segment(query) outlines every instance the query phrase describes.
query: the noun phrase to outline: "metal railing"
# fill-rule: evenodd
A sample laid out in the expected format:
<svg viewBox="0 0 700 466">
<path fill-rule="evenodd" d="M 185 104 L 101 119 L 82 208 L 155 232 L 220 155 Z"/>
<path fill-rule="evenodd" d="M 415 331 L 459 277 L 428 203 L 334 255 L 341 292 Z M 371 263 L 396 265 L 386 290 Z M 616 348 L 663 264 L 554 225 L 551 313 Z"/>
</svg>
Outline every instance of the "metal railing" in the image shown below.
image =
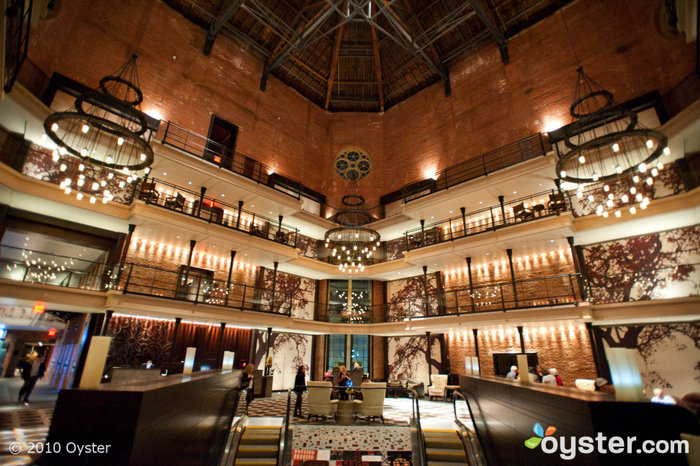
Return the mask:
<svg viewBox="0 0 700 466">
<path fill-rule="evenodd" d="M 549 144 L 540 132 L 525 138 L 444 169 L 436 173 L 434 179 L 421 180 L 408 184 L 400 190 L 382 197 L 381 203 L 385 205 L 394 201 L 401 200 L 406 203 L 428 195 L 474 179 L 530 159 L 546 154 L 549 150 Z"/>
<path fill-rule="evenodd" d="M 31 21 L 31 16 L 33 9 L 33 1 L 18 0 L 14 0 L 6 3 L 6 10 L 1 12 L 5 26 L 3 33 L 6 35 L 5 40 L 5 55 L 3 58 L 4 76 L 3 89 L 6 94 L 10 92 L 19 74 L 19 72 L 27 56 Z"/>
<path fill-rule="evenodd" d="M 302 198 L 304 186 L 301 182 L 285 175 L 281 176 L 285 181 L 283 185 L 276 183 L 279 175 L 275 176 L 275 170 L 248 156 L 231 150 L 230 148 L 180 126 L 168 121 L 162 139 L 162 143 L 208 161 L 216 165 L 252 180 L 270 187 L 297 199 Z"/>
<path fill-rule="evenodd" d="M 470 465 L 485 465 L 486 461 L 484 457 L 480 434 L 473 420 L 472 409 L 468 400 L 459 390 L 455 390 L 452 395 L 453 407 L 455 422 L 459 428 L 459 434 L 463 444 Z M 459 417 L 457 406 L 458 399 L 462 399 L 468 411 L 469 417 L 469 421 L 474 428 L 473 434 L 464 419 Z"/>
<path fill-rule="evenodd" d="M 552 190 L 534 194 L 504 203 L 492 206 L 473 212 L 464 212 L 461 216 L 457 216 L 409 230 L 404 233 L 406 250 L 411 250 L 445 242 L 468 236 L 534 220 L 559 214 L 567 209 L 567 204 L 563 196 Z"/>
<path fill-rule="evenodd" d="M 412 398 L 412 410 L 411 427 L 415 428 L 418 440 L 417 442 L 418 450 L 417 454 L 419 461 L 421 461 L 423 465 L 428 465 L 424 437 L 422 431 L 420 418 L 419 399 L 420 398 L 415 388 L 411 390 Z"/>
<path fill-rule="evenodd" d="M 296 228 L 283 224 L 279 218 L 277 220 L 251 212 L 209 196 L 154 178 L 149 178 L 141 182 L 137 188 L 135 197 L 149 204 L 161 207 L 190 216 L 195 217 L 255 236 L 292 247 L 296 246 L 298 232 Z"/>
<path fill-rule="evenodd" d="M 273 293 L 273 290 L 211 278 L 206 278 L 193 274 L 189 276 L 178 271 L 167 270 L 149 266 L 132 263 L 124 263 L 119 267 L 118 278 L 113 288 L 124 293 L 144 295 L 189 302 L 213 305 L 231 308 L 287 315 L 291 314 L 294 303 L 292 296 L 281 293 Z"/>
</svg>

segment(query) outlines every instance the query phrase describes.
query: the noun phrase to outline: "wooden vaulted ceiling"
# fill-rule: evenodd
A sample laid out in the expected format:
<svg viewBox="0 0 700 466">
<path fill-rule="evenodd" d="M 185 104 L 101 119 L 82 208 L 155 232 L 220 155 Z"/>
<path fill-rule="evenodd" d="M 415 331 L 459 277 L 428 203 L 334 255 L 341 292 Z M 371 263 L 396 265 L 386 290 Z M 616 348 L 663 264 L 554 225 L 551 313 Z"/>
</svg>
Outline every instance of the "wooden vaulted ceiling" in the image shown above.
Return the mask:
<svg viewBox="0 0 700 466">
<path fill-rule="evenodd" d="M 573 0 L 241 0 L 163 0 L 171 7 L 196 24 L 207 30 L 207 39 L 202 45 L 203 53 L 210 54 L 218 34 L 224 34 L 244 42 L 266 62 L 261 80 L 261 90 L 265 88 L 268 76 L 272 74 L 324 109 L 336 112 L 381 112 L 432 84 L 442 82 L 445 92 L 449 97 L 449 70 L 454 61 L 488 42 L 498 44 L 503 62 L 508 63 L 508 39 Z"/>
</svg>

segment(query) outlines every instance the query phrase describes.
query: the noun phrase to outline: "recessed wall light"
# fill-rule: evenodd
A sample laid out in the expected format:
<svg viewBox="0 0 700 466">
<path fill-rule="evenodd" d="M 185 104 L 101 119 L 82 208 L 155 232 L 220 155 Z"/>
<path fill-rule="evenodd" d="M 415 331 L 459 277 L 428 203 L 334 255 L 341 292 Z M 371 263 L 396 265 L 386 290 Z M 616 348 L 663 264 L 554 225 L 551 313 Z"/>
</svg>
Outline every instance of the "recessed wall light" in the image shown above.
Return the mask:
<svg viewBox="0 0 700 466">
<path fill-rule="evenodd" d="M 224 198 L 225 196 L 224 192 L 223 194 L 222 192 L 221 197 Z"/>
<path fill-rule="evenodd" d="M 517 191 L 513 191 L 514 196 L 516 193 L 517 195 Z"/>
<path fill-rule="evenodd" d="M 192 183 L 192 181 L 188 181 L 188 184 L 191 185 Z"/>
<path fill-rule="evenodd" d="M 167 176 L 167 172 L 163 172 L 163 176 Z"/>
</svg>

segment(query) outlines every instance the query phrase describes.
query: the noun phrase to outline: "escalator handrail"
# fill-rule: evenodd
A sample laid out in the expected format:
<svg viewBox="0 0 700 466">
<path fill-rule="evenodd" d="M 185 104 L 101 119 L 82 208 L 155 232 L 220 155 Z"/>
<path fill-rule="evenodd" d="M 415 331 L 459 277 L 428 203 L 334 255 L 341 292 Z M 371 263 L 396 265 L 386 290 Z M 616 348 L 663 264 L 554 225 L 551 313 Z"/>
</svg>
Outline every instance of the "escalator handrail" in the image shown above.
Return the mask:
<svg viewBox="0 0 700 466">
<path fill-rule="evenodd" d="M 419 458 L 423 465 L 427 465 L 427 455 L 425 449 L 424 437 L 423 436 L 420 419 L 419 401 L 419 395 L 415 388 L 411 389 L 412 395 L 412 419 L 414 422 L 417 431 L 418 441 L 418 454 Z"/>
<path fill-rule="evenodd" d="M 229 466 L 233 465 L 237 456 L 241 438 L 244 431 L 247 425 L 249 418 L 247 414 L 243 414 L 231 427 L 227 441 L 227 446 L 230 446 L 227 453 L 226 447 L 222 453 L 222 461 L 220 461 L 219 465 Z"/>
<path fill-rule="evenodd" d="M 472 423 L 476 436 L 478 446 L 481 451 L 482 452 L 484 451 L 483 445 L 479 431 L 474 420 L 473 412 L 471 408 L 470 404 L 466 396 L 459 390 L 454 390 L 452 394 L 452 399 L 455 422 L 463 429 L 468 432 L 468 428 L 459 420 L 457 413 L 457 399 L 460 398 L 464 400 L 469 412 L 470 418 L 472 419 Z M 473 449 L 465 444 L 465 451 L 470 451 Z M 482 459 L 486 464 L 485 457 L 482 453 Z M 472 452 L 475 456 L 476 456 L 476 453 Z"/>
<path fill-rule="evenodd" d="M 285 417 L 280 438 L 278 461 L 278 465 L 284 465 L 288 464 L 287 458 L 288 454 L 288 449 L 291 449 L 291 432 L 289 427 L 290 421 L 291 393 L 291 389 L 287 389 L 287 404 Z"/>
</svg>

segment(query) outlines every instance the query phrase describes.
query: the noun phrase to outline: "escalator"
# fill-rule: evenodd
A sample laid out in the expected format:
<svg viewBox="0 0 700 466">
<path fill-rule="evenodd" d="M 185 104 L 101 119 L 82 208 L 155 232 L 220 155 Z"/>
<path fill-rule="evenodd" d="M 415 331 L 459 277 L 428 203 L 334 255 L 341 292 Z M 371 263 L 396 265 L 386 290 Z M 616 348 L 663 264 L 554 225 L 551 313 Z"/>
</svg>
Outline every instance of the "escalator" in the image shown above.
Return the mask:
<svg viewBox="0 0 700 466">
<path fill-rule="evenodd" d="M 246 426 L 243 430 L 235 459 L 234 466 L 249 466 L 254 465 L 273 466 L 277 466 L 278 462 L 282 431 L 282 428 L 278 426 Z"/>
<path fill-rule="evenodd" d="M 486 465 L 478 434 L 475 427 L 471 421 L 471 409 L 466 399 L 459 391 L 455 391 L 453 397 L 454 421 L 452 425 L 443 428 L 423 429 L 421 426 L 418 394 L 413 392 L 413 409 L 411 425 L 415 441 L 414 464 L 421 466 L 462 466 L 466 465 L 477 466 Z"/>
</svg>

